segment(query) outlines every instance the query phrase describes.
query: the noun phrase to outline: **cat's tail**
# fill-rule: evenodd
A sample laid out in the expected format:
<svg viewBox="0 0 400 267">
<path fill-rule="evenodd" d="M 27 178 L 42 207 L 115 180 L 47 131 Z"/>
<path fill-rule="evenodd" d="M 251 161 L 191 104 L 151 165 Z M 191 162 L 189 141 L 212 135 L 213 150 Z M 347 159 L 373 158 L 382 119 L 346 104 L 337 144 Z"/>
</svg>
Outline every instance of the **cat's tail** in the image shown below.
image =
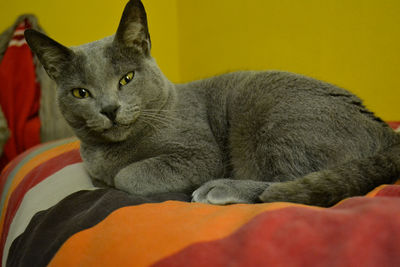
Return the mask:
<svg viewBox="0 0 400 267">
<path fill-rule="evenodd" d="M 376 187 L 382 184 L 389 184 L 394 182 L 400 178 L 400 144 L 397 144 L 368 158 L 353 160 L 342 165 L 333 168 L 311 173 L 301 178 L 287 182 L 275 183 L 269 186 L 259 197 L 262 202 L 286 201 L 305 204 L 311 204 L 321 206 L 331 206 L 344 198 L 353 196 L 364 195 Z"/>
</svg>

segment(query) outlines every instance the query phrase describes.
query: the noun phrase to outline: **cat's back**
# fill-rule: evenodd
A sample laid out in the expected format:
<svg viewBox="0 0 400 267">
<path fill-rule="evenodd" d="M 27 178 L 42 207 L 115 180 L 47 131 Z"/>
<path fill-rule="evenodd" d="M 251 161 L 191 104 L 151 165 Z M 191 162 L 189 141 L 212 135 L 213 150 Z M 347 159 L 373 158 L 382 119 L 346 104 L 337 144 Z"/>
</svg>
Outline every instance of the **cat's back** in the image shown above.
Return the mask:
<svg viewBox="0 0 400 267">
<path fill-rule="evenodd" d="M 197 90 L 201 94 L 205 95 L 208 101 L 222 101 L 218 98 L 229 98 L 230 100 L 239 99 L 247 99 L 248 103 L 255 103 L 269 99 L 271 103 L 269 104 L 279 103 L 296 98 L 307 96 L 310 98 L 321 96 L 329 97 L 330 96 L 343 96 L 355 101 L 362 102 L 359 98 L 347 91 L 341 88 L 326 82 L 302 75 L 294 73 L 282 71 L 237 71 L 216 76 L 188 83 L 180 86 L 180 88 Z"/>
<path fill-rule="evenodd" d="M 247 114 L 264 117 L 271 115 L 281 115 L 283 119 L 293 116 L 298 120 L 302 116 L 313 116 L 323 113 L 333 113 L 337 115 L 341 114 L 356 117 L 361 113 L 374 120 L 380 120 L 366 109 L 360 99 L 348 91 L 329 83 L 294 73 L 279 71 L 241 71 L 229 73 L 190 83 L 181 86 L 182 91 L 187 91 L 194 94 L 200 101 L 204 101 L 209 113 L 218 116 L 223 116 L 226 118 L 238 115 Z"/>
<path fill-rule="evenodd" d="M 193 88 L 202 94 L 206 104 L 210 125 L 218 140 L 227 144 L 236 142 L 233 140 L 247 140 L 253 147 L 257 145 L 258 140 L 278 140 L 286 145 L 293 146 L 300 145 L 311 146 L 310 150 L 321 151 L 325 153 L 341 151 L 338 155 L 338 159 L 346 154 L 349 158 L 366 156 L 372 154 L 377 150 L 383 149 L 398 141 L 399 137 L 378 117 L 367 109 L 359 98 L 350 92 L 332 84 L 294 73 L 277 71 L 245 71 L 226 74 L 188 84 L 188 88 Z"/>
<path fill-rule="evenodd" d="M 270 115 L 280 115 L 282 120 L 288 119 L 293 116 L 297 119 L 309 117 L 315 118 L 324 114 L 329 115 L 331 119 L 347 117 L 347 119 L 356 121 L 360 120 L 385 125 L 380 118 L 376 116 L 366 108 L 361 99 L 350 92 L 335 85 L 302 75 L 289 72 L 277 71 L 240 71 L 221 75 L 187 84 L 185 87 L 194 88 L 202 95 L 210 112 L 228 112 L 231 116 L 250 113 L 264 117 Z M 329 120 L 324 123 L 330 124 Z"/>
</svg>

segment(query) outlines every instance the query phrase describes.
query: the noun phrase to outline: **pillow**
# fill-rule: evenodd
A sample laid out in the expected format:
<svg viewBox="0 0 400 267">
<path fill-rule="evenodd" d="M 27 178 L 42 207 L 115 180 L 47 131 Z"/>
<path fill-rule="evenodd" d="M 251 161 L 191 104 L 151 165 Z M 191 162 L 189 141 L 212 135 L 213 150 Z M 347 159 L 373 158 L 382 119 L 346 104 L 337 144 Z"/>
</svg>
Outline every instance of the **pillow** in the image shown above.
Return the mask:
<svg viewBox="0 0 400 267">
<path fill-rule="evenodd" d="M 110 188 L 96 188 L 85 171 L 79 153 L 79 142 L 73 138 L 41 145 L 22 154 L 3 171 L 0 181 L 1 203 L 1 232 L 0 247 L 3 266 L 128 266 L 132 265 L 139 266 L 280 266 L 400 266 L 398 247 L 400 240 L 400 185 L 382 185 L 366 196 L 345 199 L 333 207 L 325 208 L 287 203 L 243 204 L 220 206 L 189 202 L 188 196 L 177 194 L 158 195 L 146 198 L 132 195 Z"/>
</svg>

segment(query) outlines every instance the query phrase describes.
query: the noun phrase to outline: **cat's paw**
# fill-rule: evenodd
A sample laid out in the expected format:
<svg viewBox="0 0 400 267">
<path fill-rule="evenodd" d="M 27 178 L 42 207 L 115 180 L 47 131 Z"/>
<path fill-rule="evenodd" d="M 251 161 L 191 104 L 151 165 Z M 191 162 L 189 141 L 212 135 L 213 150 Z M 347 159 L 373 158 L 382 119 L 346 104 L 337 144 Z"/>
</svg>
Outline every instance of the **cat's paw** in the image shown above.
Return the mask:
<svg viewBox="0 0 400 267">
<path fill-rule="evenodd" d="M 240 203 L 254 203 L 258 202 L 258 196 L 269 184 L 265 182 L 246 180 L 219 179 L 210 181 L 204 184 L 199 188 L 193 192 L 192 197 L 192 202 L 196 202 L 220 205 Z"/>
</svg>

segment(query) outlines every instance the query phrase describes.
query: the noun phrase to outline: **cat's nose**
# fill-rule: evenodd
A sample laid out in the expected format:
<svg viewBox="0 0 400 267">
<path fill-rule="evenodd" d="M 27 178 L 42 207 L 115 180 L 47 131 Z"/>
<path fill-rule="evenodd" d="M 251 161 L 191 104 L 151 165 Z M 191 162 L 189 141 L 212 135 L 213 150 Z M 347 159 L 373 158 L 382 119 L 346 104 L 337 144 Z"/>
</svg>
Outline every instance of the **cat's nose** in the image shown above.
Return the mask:
<svg viewBox="0 0 400 267">
<path fill-rule="evenodd" d="M 99 112 L 104 115 L 112 121 L 114 122 L 116 117 L 117 112 L 120 107 L 119 105 L 108 105 L 110 106 L 106 106 Z"/>
</svg>

